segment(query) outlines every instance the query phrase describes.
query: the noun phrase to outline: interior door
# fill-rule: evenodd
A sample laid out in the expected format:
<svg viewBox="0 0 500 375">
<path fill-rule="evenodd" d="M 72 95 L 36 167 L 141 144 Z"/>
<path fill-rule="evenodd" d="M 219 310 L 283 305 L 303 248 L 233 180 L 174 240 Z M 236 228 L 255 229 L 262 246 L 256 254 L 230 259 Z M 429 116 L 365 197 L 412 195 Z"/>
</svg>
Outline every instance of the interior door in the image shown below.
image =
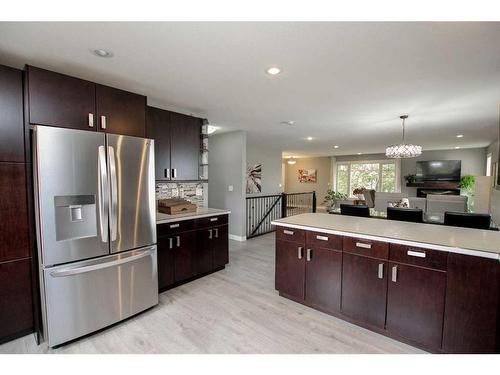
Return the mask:
<svg viewBox="0 0 500 375">
<path fill-rule="evenodd" d="M 33 133 L 34 149 L 35 190 L 38 213 L 39 242 L 42 254 L 42 261 L 45 266 L 90 258 L 109 253 L 107 202 L 107 177 L 104 134 L 93 132 L 42 126 L 36 126 Z"/>
<path fill-rule="evenodd" d="M 201 119 L 177 113 L 171 112 L 171 156 L 172 180 L 199 180 L 199 161 L 200 145 Z"/>
<path fill-rule="evenodd" d="M 154 141 L 149 139 L 110 134 L 106 134 L 107 142 L 108 171 L 110 183 L 110 230 L 111 252 L 118 252 L 150 245 L 156 243 L 156 213 L 155 190 L 154 161 Z"/>
</svg>

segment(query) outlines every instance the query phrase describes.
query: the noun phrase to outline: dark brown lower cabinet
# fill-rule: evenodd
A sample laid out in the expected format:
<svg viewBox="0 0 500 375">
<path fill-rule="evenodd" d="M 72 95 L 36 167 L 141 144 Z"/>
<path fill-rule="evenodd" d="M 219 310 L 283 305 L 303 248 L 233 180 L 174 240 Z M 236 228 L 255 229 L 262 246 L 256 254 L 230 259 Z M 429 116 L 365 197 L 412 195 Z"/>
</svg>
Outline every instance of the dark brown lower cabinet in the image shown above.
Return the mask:
<svg viewBox="0 0 500 375">
<path fill-rule="evenodd" d="M 343 258 L 342 281 L 342 302 L 341 309 L 344 314 L 360 322 L 380 328 L 384 328 L 385 323 L 387 288 L 387 262 L 382 260 L 347 253 L 343 253 Z"/>
<path fill-rule="evenodd" d="M 275 284 L 276 289 L 282 293 L 300 300 L 304 300 L 305 290 L 305 273 L 304 250 L 304 245 L 291 241 L 276 240 L 276 261 Z"/>
<path fill-rule="evenodd" d="M 158 225 L 158 276 L 160 292 L 174 285 L 178 285 L 199 275 L 206 274 L 224 267 L 229 261 L 228 251 L 229 247 L 227 224 L 214 227 L 206 228 L 195 220 L 178 222 Z M 219 217 L 220 221 L 227 223 Z M 180 229 L 184 231 L 175 232 Z"/>
<path fill-rule="evenodd" d="M 387 315 L 386 328 L 388 332 L 420 344 L 426 347 L 438 350 L 441 346 L 446 286 L 446 272 L 389 262 L 389 274 L 387 304 Z"/>
<path fill-rule="evenodd" d="M 0 343 L 8 341 L 11 339 L 27 334 L 33 330 L 33 320 L 31 282 L 31 258 L 24 259 L 0 263 L 0 280 L 2 281 L 0 285 Z"/>
<path fill-rule="evenodd" d="M 189 232 L 179 233 L 173 237 L 174 255 L 174 281 L 179 282 L 193 277 L 196 273 L 194 262 L 196 243 L 196 236 L 194 230 Z"/>
<path fill-rule="evenodd" d="M 229 254 L 228 252 L 229 248 L 228 229 L 228 225 L 224 225 L 219 227 L 214 228 L 216 232 L 213 241 L 213 268 L 216 269 L 225 266 L 229 261 Z"/>
<path fill-rule="evenodd" d="M 174 265 L 175 261 L 174 254 L 174 250 L 171 246 L 171 238 L 162 237 L 157 239 L 157 252 L 158 274 L 158 286 L 160 290 L 164 289 L 174 284 Z"/>
<path fill-rule="evenodd" d="M 329 310 L 340 310 L 341 294 L 342 252 L 333 250 L 316 247 L 306 249 L 305 289 L 305 299 L 308 304 Z"/>
<path fill-rule="evenodd" d="M 500 305 L 500 263 L 496 260 L 472 256 L 450 253 L 448 259 L 446 297 L 443 339 L 443 351 L 450 353 L 500 353 L 500 318 L 499 313 Z"/>
<path fill-rule="evenodd" d="M 213 261 L 212 242 L 214 234 L 213 229 L 209 228 L 205 228 L 207 229 L 202 229 L 197 232 L 197 240 L 195 261 L 196 267 L 196 272 L 199 274 L 210 272 L 213 268 Z"/>
</svg>

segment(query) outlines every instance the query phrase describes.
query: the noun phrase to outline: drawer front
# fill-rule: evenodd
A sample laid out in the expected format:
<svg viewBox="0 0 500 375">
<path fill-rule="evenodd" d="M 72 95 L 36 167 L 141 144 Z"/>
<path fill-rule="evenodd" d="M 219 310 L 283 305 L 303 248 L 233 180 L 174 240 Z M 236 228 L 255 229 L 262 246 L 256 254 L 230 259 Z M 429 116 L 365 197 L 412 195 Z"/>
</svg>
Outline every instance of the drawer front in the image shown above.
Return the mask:
<svg viewBox="0 0 500 375">
<path fill-rule="evenodd" d="M 439 270 L 446 270 L 448 253 L 446 252 L 439 251 L 397 244 L 390 244 L 390 260 L 397 262 L 429 268 Z"/>
<path fill-rule="evenodd" d="M 172 234 L 186 231 L 193 230 L 195 226 L 195 220 L 183 220 L 185 221 L 180 221 L 161 224 L 157 224 L 157 236 L 162 237 L 167 236 Z"/>
<path fill-rule="evenodd" d="M 303 230 L 298 229 L 279 226 L 277 226 L 276 229 L 276 239 L 296 242 L 304 244 L 305 242 L 305 233 L 307 233 Z"/>
<path fill-rule="evenodd" d="M 306 239 L 307 247 L 317 247 L 335 250 L 342 251 L 342 237 L 338 235 L 328 234 L 318 232 L 314 232 L 308 231 L 306 234 Z"/>
<path fill-rule="evenodd" d="M 368 256 L 380 259 L 388 259 L 389 255 L 389 244 L 384 242 L 371 240 L 363 239 L 352 237 L 343 237 L 343 250 L 350 253 L 360 255 Z"/>
<path fill-rule="evenodd" d="M 220 215 L 207 217 L 196 219 L 196 228 L 204 228 L 221 225 L 224 225 L 228 223 L 228 216 L 227 214 L 225 215 Z"/>
</svg>

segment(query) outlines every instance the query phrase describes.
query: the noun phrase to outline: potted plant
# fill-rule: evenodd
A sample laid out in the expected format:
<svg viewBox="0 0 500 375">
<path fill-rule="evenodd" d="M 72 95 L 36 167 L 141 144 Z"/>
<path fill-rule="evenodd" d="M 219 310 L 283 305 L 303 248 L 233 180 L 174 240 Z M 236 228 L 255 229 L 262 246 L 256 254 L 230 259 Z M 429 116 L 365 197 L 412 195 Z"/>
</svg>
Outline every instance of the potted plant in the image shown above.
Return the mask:
<svg viewBox="0 0 500 375">
<path fill-rule="evenodd" d="M 335 209 L 337 205 L 338 201 L 344 200 L 347 199 L 347 195 L 343 193 L 334 191 L 335 190 L 327 190 L 327 193 L 324 200 L 323 204 L 326 204 L 327 208 L 327 212 Z"/>
<path fill-rule="evenodd" d="M 366 188 L 360 187 L 353 189 L 353 195 L 357 196 L 358 200 L 362 200 L 364 199 L 364 195 L 365 189 Z"/>
<path fill-rule="evenodd" d="M 405 179 L 408 184 L 415 183 L 416 181 L 416 175 L 414 174 L 409 174 L 404 176 Z"/>
<path fill-rule="evenodd" d="M 466 175 L 462 177 L 461 178 L 459 186 L 461 189 L 465 191 L 465 195 L 467 196 L 467 208 L 470 213 L 473 209 L 473 201 L 475 185 L 475 176 L 470 175 Z"/>
</svg>

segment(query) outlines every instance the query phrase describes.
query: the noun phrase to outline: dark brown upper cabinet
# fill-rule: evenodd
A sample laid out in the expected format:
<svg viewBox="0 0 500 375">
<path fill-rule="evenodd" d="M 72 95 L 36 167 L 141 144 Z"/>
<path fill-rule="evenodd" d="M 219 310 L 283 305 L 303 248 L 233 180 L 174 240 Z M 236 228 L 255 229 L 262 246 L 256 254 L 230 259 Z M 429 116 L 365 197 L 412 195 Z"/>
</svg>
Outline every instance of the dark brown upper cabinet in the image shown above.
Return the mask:
<svg viewBox="0 0 500 375">
<path fill-rule="evenodd" d="M 85 130 L 96 130 L 118 134 L 144 137 L 146 132 L 146 97 L 122 90 L 97 84 L 92 82 L 31 66 L 27 66 L 27 83 L 29 114 L 29 123 L 34 124 Z"/>
<path fill-rule="evenodd" d="M 182 114 L 171 112 L 171 158 L 172 180 L 199 180 L 199 165 L 200 137 L 202 120 L 198 118 Z"/>
<path fill-rule="evenodd" d="M 0 65 L 0 146 L 0 161 L 17 162 L 24 162 L 24 145 L 23 110 L 23 98 L 22 71 L 12 68 Z"/>
<path fill-rule="evenodd" d="M 155 172 L 156 180 L 170 180 L 170 154 L 171 150 L 170 145 L 171 145 L 170 124 L 170 112 L 160 109 L 152 107 L 147 107 L 147 137 L 155 140 Z"/>
<path fill-rule="evenodd" d="M 175 180 L 181 181 L 192 180 L 199 180 L 199 165 L 200 139 L 202 119 L 191 116 L 151 107 L 147 108 L 147 137 L 155 139 L 155 150 L 156 180 L 162 180 L 166 181 Z"/>
<path fill-rule="evenodd" d="M 145 137 L 146 131 L 146 98 L 147 97 L 111 87 L 96 84 L 96 98 L 99 130 L 110 133 L 141 137 Z"/>
<path fill-rule="evenodd" d="M 31 66 L 27 66 L 29 121 L 32 124 L 45 125 L 77 129 L 90 130 L 96 130 L 97 126 L 96 117 L 95 83 L 62 74 Z"/>
</svg>

